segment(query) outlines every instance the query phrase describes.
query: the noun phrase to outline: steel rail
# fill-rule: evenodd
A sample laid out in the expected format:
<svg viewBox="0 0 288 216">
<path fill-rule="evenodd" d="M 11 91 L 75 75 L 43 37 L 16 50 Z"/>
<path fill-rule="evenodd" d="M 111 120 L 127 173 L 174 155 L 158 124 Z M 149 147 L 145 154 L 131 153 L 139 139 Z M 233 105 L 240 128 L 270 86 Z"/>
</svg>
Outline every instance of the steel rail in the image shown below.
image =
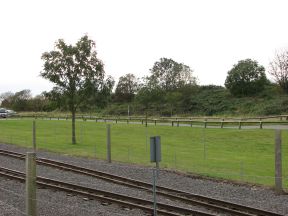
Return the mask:
<svg viewBox="0 0 288 216">
<path fill-rule="evenodd" d="M 175 199 L 189 204 L 196 205 L 200 205 L 205 207 L 205 208 L 221 212 L 229 213 L 235 215 L 247 215 L 280 216 L 280 214 L 260 209 L 242 205 L 217 199 L 209 197 L 196 194 L 189 193 L 184 191 L 177 190 L 170 188 L 161 186 L 157 186 L 157 194 L 167 197 L 171 199 Z M 144 190 L 151 190 L 152 186 L 151 184 L 141 181 L 129 178 L 119 176 L 82 167 L 77 166 L 65 163 L 44 158 L 37 158 L 37 163 L 40 164 L 53 167 L 60 169 L 94 177 L 107 181 L 119 184 Z M 20 153 L 4 150 L 0 150 L 0 154 L 4 154 L 21 159 L 24 159 L 25 155 Z"/>
<path fill-rule="evenodd" d="M 76 194 L 90 198 L 113 203 L 133 208 L 137 208 L 147 212 L 152 213 L 154 208 L 148 206 L 153 206 L 153 203 L 154 202 L 117 193 L 107 192 L 109 191 L 100 190 L 93 188 L 86 187 L 73 184 L 48 178 L 38 176 L 36 181 L 38 185 L 46 188 L 50 188 Z M 185 208 L 176 206 L 169 205 L 158 202 L 157 204 L 158 210 L 157 208 L 157 213 L 164 215 L 173 216 L 188 215 L 211 216 L 215 216 L 215 214 L 207 213 Z M 0 175 L 22 181 L 23 183 L 25 180 L 25 173 L 20 172 L 15 170 L 8 169 L 0 166 Z"/>
</svg>

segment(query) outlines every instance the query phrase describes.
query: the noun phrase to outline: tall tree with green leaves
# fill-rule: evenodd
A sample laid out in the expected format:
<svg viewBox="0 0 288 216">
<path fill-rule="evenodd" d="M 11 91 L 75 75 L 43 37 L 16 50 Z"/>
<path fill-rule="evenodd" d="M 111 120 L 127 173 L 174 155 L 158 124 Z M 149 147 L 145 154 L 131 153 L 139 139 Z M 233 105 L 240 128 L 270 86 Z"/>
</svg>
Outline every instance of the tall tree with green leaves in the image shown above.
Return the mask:
<svg viewBox="0 0 288 216">
<path fill-rule="evenodd" d="M 250 96 L 260 92 L 263 90 L 265 86 L 268 82 L 267 77 L 266 79 L 265 69 L 264 67 L 258 64 L 258 62 L 250 59 L 244 59 L 246 60 L 241 60 L 235 65 L 233 67 L 228 73 L 225 83 L 225 87 L 229 90 L 232 95 L 239 96 Z"/>
<path fill-rule="evenodd" d="M 151 70 L 150 68 L 151 75 L 148 79 L 151 86 L 159 87 L 164 90 L 167 91 L 178 89 L 188 84 L 196 84 L 196 78 L 191 74 L 193 73 L 192 69 L 188 66 L 182 63 L 177 62 L 172 59 L 165 58 L 161 58 L 160 61 L 155 62 L 152 68 Z"/>
<path fill-rule="evenodd" d="M 136 93 L 138 89 L 138 82 L 134 74 L 129 73 L 125 75 L 120 77 L 115 91 L 115 101 L 120 102 L 130 102 L 133 100 Z"/>
<path fill-rule="evenodd" d="M 76 145 L 75 117 L 77 108 L 89 98 L 89 95 L 99 92 L 105 87 L 105 74 L 103 62 L 97 58 L 97 54 L 95 48 L 95 42 L 90 39 L 85 35 L 74 45 L 66 44 L 63 39 L 59 39 L 55 44 L 55 47 L 53 51 L 42 53 L 42 59 L 44 62 L 44 67 L 40 74 L 43 78 L 47 79 L 55 84 L 59 92 L 61 92 L 65 98 L 69 109 L 72 114 L 72 143 Z"/>
</svg>

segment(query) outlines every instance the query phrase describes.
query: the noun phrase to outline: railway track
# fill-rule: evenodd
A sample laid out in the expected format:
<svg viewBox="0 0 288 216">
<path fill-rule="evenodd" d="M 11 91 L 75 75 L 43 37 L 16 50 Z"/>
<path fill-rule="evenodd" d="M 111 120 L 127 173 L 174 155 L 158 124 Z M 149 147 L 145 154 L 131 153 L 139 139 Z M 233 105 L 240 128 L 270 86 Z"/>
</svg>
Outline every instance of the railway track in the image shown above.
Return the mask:
<svg viewBox="0 0 288 216">
<path fill-rule="evenodd" d="M 194 205 L 201 206 L 218 213 L 223 213 L 233 215 L 243 215 L 250 216 L 254 215 L 273 216 L 278 216 L 282 214 L 280 214 L 251 207 L 212 198 L 196 194 L 189 193 L 184 191 L 177 190 L 170 188 L 161 186 L 157 186 L 157 194 L 164 197 L 171 199 L 180 201 L 189 204 Z M 104 172 L 99 171 L 73 165 L 65 163 L 44 158 L 37 158 L 37 164 L 48 166 L 76 173 L 93 177 L 107 181 L 117 184 L 123 185 L 128 187 L 132 187 L 141 190 L 147 190 L 152 191 L 152 185 L 146 182 L 141 181 L 133 179 L 115 175 Z M 20 159 L 25 160 L 25 154 L 0 149 L 0 154 L 3 155 Z M 195 215 L 202 215 L 199 213 Z"/>
<path fill-rule="evenodd" d="M 38 176 L 36 181 L 38 185 L 42 187 L 55 189 L 67 192 L 84 196 L 91 199 L 95 199 L 108 202 L 109 203 L 115 203 L 119 205 L 128 207 L 133 208 L 137 208 L 149 213 L 153 213 L 153 202 L 151 201 L 137 198 L 126 195 L 122 195 L 118 193 L 114 193 L 106 191 L 82 186 L 52 179 Z M 214 214 L 197 211 L 191 209 L 169 205 L 157 202 L 157 213 L 163 215 L 172 216 L 189 215 L 210 216 L 214 216 Z M 14 170 L 8 169 L 0 166 L 0 175 L 10 178 L 18 180 L 24 182 L 25 180 L 25 173 Z"/>
</svg>

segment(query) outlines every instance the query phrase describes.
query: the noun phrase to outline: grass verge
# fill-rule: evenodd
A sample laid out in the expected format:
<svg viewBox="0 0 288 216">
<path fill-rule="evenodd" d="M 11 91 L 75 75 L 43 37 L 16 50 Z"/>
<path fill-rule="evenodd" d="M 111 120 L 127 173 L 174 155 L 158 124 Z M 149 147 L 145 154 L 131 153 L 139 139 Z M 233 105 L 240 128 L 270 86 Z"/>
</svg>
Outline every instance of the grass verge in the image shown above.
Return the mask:
<svg viewBox="0 0 288 216">
<path fill-rule="evenodd" d="M 149 137 L 157 135 L 161 136 L 162 149 L 162 160 L 160 164 L 161 168 L 167 168 L 209 176 L 272 186 L 274 182 L 274 130 L 244 129 L 240 130 L 236 129 L 204 128 L 160 126 L 150 125 L 146 128 L 143 124 L 127 124 L 121 123 L 111 125 L 112 160 L 145 165 L 151 165 L 150 160 Z M 60 153 L 91 158 L 105 159 L 106 155 L 106 124 L 89 121 L 76 121 L 76 129 L 77 145 L 71 144 L 71 120 L 36 120 L 37 134 L 37 146 L 38 148 Z M 24 120 L 6 120 L 0 121 L 0 142 L 5 143 L 11 143 L 26 147 L 32 147 L 32 120 L 26 119 Z M 286 156 L 288 152 L 287 137 L 287 132 L 283 130 L 282 135 L 283 173 L 283 185 L 287 188 L 287 173 L 288 167 Z"/>
</svg>

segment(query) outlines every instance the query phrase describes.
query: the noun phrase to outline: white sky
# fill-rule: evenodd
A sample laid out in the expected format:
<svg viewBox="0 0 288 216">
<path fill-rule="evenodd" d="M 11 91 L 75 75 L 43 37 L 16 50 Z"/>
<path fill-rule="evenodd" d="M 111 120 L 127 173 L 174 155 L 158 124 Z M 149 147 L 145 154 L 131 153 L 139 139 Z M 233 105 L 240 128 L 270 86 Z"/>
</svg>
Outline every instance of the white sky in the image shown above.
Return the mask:
<svg viewBox="0 0 288 216">
<path fill-rule="evenodd" d="M 138 78 L 148 74 L 154 63 L 162 57 L 170 58 L 190 66 L 198 78 L 200 84 L 209 84 L 224 85 L 225 80 L 228 70 L 241 59 L 252 58 L 267 68 L 269 63 L 273 59 L 276 50 L 288 48 L 288 0 L 280 0 L 101 0 L 47 0 L 2 0 L 0 4 L 0 93 L 8 91 L 16 92 L 25 89 L 31 89 L 34 95 L 52 89 L 52 84 L 39 76 L 43 63 L 40 56 L 43 52 L 53 50 L 55 41 L 62 37 L 67 43 L 74 43 L 86 33 L 95 41 L 99 58 L 104 62 L 106 74 L 111 75 L 116 79 L 127 73 L 134 73 Z"/>
</svg>

